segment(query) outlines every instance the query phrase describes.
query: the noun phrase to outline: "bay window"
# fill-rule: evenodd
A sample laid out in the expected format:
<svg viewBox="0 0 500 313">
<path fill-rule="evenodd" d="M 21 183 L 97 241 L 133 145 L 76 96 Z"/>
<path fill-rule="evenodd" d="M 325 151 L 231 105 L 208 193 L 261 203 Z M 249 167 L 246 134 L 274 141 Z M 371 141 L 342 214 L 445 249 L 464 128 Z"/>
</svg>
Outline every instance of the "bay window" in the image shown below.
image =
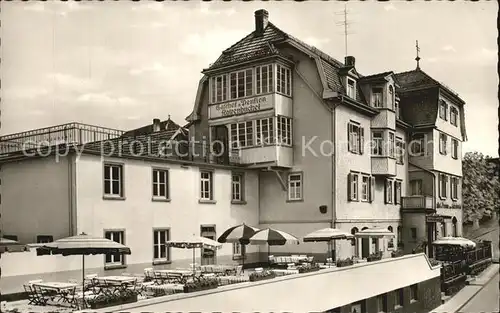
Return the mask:
<svg viewBox="0 0 500 313">
<path fill-rule="evenodd" d="M 218 75 L 220 76 L 212 77 L 211 80 L 211 102 L 213 103 L 220 102 L 228 100 L 228 82 L 227 75 Z"/>
<path fill-rule="evenodd" d="M 268 118 L 264 119 L 258 120 L 256 122 L 256 144 L 259 145 L 269 145 L 273 143 L 274 137 L 274 127 L 273 129 L 274 119 L 272 118 Z"/>
<path fill-rule="evenodd" d="M 253 121 L 244 122 L 233 124 L 229 127 L 231 128 L 231 144 L 233 148 L 241 148 L 253 146 Z"/>
<path fill-rule="evenodd" d="M 277 116 L 277 138 L 278 144 L 283 145 L 291 145 L 292 143 L 292 119 L 288 117 L 281 116 Z"/>
<path fill-rule="evenodd" d="M 265 66 L 260 66 L 256 67 L 256 94 L 263 94 L 274 91 L 273 90 L 273 65 L 263 65 Z"/>
<path fill-rule="evenodd" d="M 383 88 L 379 87 L 373 87 L 372 90 L 372 106 L 376 108 L 382 108 L 383 106 Z"/>
<path fill-rule="evenodd" d="M 390 157 L 394 157 L 395 141 L 395 134 L 391 132 L 389 132 L 389 155 Z"/>
<path fill-rule="evenodd" d="M 383 133 L 380 131 L 373 131 L 372 134 L 372 155 L 378 156 L 382 156 L 383 154 Z"/>
<path fill-rule="evenodd" d="M 281 65 L 277 65 L 277 92 L 285 95 L 290 96 L 292 95 L 291 90 L 291 70 Z"/>
</svg>

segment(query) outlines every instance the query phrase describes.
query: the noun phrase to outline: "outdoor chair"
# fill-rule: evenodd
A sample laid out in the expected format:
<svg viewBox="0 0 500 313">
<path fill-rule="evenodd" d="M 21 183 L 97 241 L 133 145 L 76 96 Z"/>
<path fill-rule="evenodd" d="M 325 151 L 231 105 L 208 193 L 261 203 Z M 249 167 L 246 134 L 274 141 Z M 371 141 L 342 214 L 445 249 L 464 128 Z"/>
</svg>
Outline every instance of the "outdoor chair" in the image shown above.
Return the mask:
<svg viewBox="0 0 500 313">
<path fill-rule="evenodd" d="M 37 305 L 38 303 L 38 298 L 32 285 L 28 283 L 29 284 L 24 284 L 23 287 L 28 297 L 29 304 Z"/>
<path fill-rule="evenodd" d="M 145 281 L 155 281 L 155 277 L 154 275 L 153 268 L 146 268 L 145 267 L 144 272 Z"/>
</svg>

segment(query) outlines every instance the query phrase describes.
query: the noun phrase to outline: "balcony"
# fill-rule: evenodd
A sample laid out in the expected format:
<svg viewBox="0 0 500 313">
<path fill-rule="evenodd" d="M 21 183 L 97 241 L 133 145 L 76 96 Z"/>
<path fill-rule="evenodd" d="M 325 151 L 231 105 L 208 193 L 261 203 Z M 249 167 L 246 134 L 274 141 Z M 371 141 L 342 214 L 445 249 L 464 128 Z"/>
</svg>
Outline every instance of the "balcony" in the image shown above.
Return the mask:
<svg viewBox="0 0 500 313">
<path fill-rule="evenodd" d="M 391 157 L 383 156 L 373 156 L 372 154 L 371 159 L 371 164 L 372 174 L 378 176 L 396 176 L 396 159 Z"/>
<path fill-rule="evenodd" d="M 235 164 L 248 166 L 258 168 L 262 168 L 272 166 L 287 168 L 291 168 L 293 164 L 293 149 L 291 146 L 273 145 L 268 145 L 266 146 L 260 146 L 248 148 L 244 148 L 239 150 L 233 150 L 230 155 L 230 157 Z"/>
<path fill-rule="evenodd" d="M 402 197 L 401 208 L 403 210 L 434 210 L 434 205 L 433 196 L 415 195 L 413 196 L 408 196 Z"/>
</svg>

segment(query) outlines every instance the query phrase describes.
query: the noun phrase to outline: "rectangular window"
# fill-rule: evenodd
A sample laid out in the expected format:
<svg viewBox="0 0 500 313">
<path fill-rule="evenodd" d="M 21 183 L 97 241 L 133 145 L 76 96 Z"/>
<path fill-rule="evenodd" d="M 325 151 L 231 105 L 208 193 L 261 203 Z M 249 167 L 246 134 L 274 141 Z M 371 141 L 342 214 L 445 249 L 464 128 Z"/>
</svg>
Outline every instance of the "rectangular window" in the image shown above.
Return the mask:
<svg viewBox="0 0 500 313">
<path fill-rule="evenodd" d="M 446 102 L 442 100 L 440 101 L 439 110 L 439 115 L 441 119 L 446 120 L 447 120 L 447 114 L 448 106 Z"/>
<path fill-rule="evenodd" d="M 170 248 L 166 246 L 166 242 L 170 240 L 170 229 L 158 229 L 153 231 L 153 261 L 170 261 Z"/>
<path fill-rule="evenodd" d="M 454 159 L 458 159 L 458 144 L 459 144 L 458 140 L 457 140 L 453 138 L 451 139 L 452 149 L 452 158 Z"/>
<path fill-rule="evenodd" d="M 383 106 L 383 88 L 379 87 L 373 87 L 372 90 L 372 95 L 371 102 L 373 107 L 378 108 L 382 108 Z"/>
<path fill-rule="evenodd" d="M 352 121 L 348 123 L 348 150 L 353 153 L 358 154 L 363 154 L 364 140 L 364 129 L 357 123 Z"/>
<path fill-rule="evenodd" d="M 283 66 L 279 65 L 277 65 L 277 92 L 285 95 L 290 96 L 292 95 L 291 84 L 291 70 Z"/>
<path fill-rule="evenodd" d="M 375 177 L 371 176 L 373 177 L 370 177 L 370 202 L 373 202 L 375 199 Z"/>
<path fill-rule="evenodd" d="M 356 84 L 355 80 L 348 78 L 347 79 L 347 96 L 353 99 L 356 99 Z"/>
<path fill-rule="evenodd" d="M 396 296 L 395 303 L 395 308 L 402 307 L 404 306 L 404 289 L 402 288 L 395 291 L 395 298 Z"/>
<path fill-rule="evenodd" d="M 282 145 L 291 146 L 292 144 L 292 119 L 287 117 L 282 116 L 278 116 L 277 119 L 277 138 L 278 144 Z"/>
<path fill-rule="evenodd" d="M 388 295 L 385 294 L 377 296 L 377 312 L 387 312 L 387 296 Z"/>
<path fill-rule="evenodd" d="M 458 177 L 452 177 L 451 180 L 451 197 L 453 200 L 457 200 L 458 198 L 459 179 Z"/>
<path fill-rule="evenodd" d="M 411 143 L 410 144 L 410 151 L 412 152 L 413 156 L 421 156 L 425 154 L 425 138 L 424 134 L 418 133 L 420 134 L 413 134 Z"/>
<path fill-rule="evenodd" d="M 422 180 L 411 180 L 410 183 L 411 195 L 422 195 Z"/>
<path fill-rule="evenodd" d="M 248 121 L 246 122 L 242 122 L 230 125 L 231 133 L 231 144 L 232 148 L 241 148 L 253 146 L 253 121 Z"/>
<path fill-rule="evenodd" d="M 243 178 L 243 174 L 232 174 L 232 201 L 244 201 L 244 196 L 243 189 L 244 183 Z"/>
<path fill-rule="evenodd" d="M 452 125 L 457 126 L 458 124 L 458 110 L 454 107 L 452 107 L 450 111 L 450 122 Z"/>
<path fill-rule="evenodd" d="M 361 192 L 361 201 L 368 201 L 369 199 L 369 191 L 370 177 L 368 176 L 362 176 L 362 182 L 361 187 L 362 185 Z"/>
<path fill-rule="evenodd" d="M 357 174 L 352 173 L 348 174 L 348 194 L 349 198 L 347 198 L 351 201 L 358 201 L 358 174 Z"/>
<path fill-rule="evenodd" d="M 115 164 L 104 164 L 104 195 L 110 197 L 123 197 L 123 166 Z"/>
<path fill-rule="evenodd" d="M 418 285 L 416 284 L 410 286 L 410 301 L 417 301 L 418 299 Z"/>
<path fill-rule="evenodd" d="M 410 231 L 410 235 L 412 240 L 416 240 L 417 238 L 417 229 L 415 228 L 411 228 Z"/>
<path fill-rule="evenodd" d="M 269 145 L 273 144 L 274 136 L 274 127 L 273 129 L 274 119 L 272 118 L 267 118 L 265 119 L 257 120 L 256 123 L 256 145 Z"/>
<path fill-rule="evenodd" d="M 200 171 L 200 179 L 201 183 L 200 194 L 200 199 L 203 200 L 213 200 L 213 188 L 212 190 L 213 182 L 213 173 L 210 171 Z"/>
<path fill-rule="evenodd" d="M 230 87 L 231 99 L 236 99 L 251 96 L 253 95 L 253 69 L 248 69 L 235 72 L 230 74 Z"/>
<path fill-rule="evenodd" d="M 233 257 L 241 257 L 242 255 L 242 247 L 240 243 L 238 242 L 234 242 L 232 246 L 233 253 Z"/>
<path fill-rule="evenodd" d="M 439 146 L 439 150 L 440 154 L 445 155 L 447 154 L 447 135 L 442 133 L 439 136 L 440 141 Z"/>
<path fill-rule="evenodd" d="M 152 174 L 152 178 L 153 198 L 169 199 L 169 170 L 153 169 Z"/>
<path fill-rule="evenodd" d="M 303 198 L 303 193 L 302 174 L 300 173 L 293 173 L 288 175 L 288 200 L 293 201 L 302 200 Z"/>
<path fill-rule="evenodd" d="M 124 265 L 124 256 L 121 254 L 116 253 L 118 254 L 106 254 L 105 257 L 105 264 L 106 266 L 119 265 Z M 124 239 L 124 231 L 106 231 L 105 234 L 105 238 L 119 243 L 121 244 L 125 244 Z"/>
<path fill-rule="evenodd" d="M 224 101 L 228 100 L 228 74 L 218 76 L 210 78 L 211 92 L 211 103 L 215 103 Z"/>
<path fill-rule="evenodd" d="M 396 160 L 397 164 L 401 164 L 402 165 L 404 164 L 405 150 L 405 144 L 402 138 L 396 137 Z"/>
<path fill-rule="evenodd" d="M 273 65 L 262 65 L 264 66 L 260 66 L 256 67 L 256 94 L 262 94 L 269 93 L 274 91 L 273 84 Z"/>
<path fill-rule="evenodd" d="M 385 184 L 385 203 L 388 204 L 392 204 L 393 202 L 393 181 L 389 179 L 386 179 Z"/>
<path fill-rule="evenodd" d="M 372 155 L 378 156 L 382 156 L 383 154 L 383 132 L 379 131 L 373 131 L 372 134 Z"/>
<path fill-rule="evenodd" d="M 394 184 L 394 191 L 395 197 L 394 202 L 395 204 L 399 204 L 401 203 L 402 189 L 402 182 L 400 181 L 395 181 Z"/>
<path fill-rule="evenodd" d="M 447 195 L 447 186 L 448 176 L 444 174 L 439 174 L 439 194 L 440 198 L 445 199 L 446 199 Z"/>
<path fill-rule="evenodd" d="M 400 107 L 398 102 L 396 102 L 395 105 L 395 113 L 396 119 L 401 119 L 400 116 Z"/>
<path fill-rule="evenodd" d="M 37 235 L 37 243 L 48 243 L 53 242 L 53 236 L 51 235 Z"/>
<path fill-rule="evenodd" d="M 389 155 L 390 157 L 394 157 L 395 145 L 395 134 L 391 132 L 389 132 Z"/>
</svg>

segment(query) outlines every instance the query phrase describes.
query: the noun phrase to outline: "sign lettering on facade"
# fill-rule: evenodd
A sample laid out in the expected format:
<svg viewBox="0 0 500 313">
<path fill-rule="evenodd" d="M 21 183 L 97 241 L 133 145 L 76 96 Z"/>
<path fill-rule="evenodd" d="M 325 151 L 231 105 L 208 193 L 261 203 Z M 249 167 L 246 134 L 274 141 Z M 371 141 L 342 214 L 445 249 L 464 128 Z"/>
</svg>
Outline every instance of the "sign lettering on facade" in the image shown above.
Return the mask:
<svg viewBox="0 0 500 313">
<path fill-rule="evenodd" d="M 210 119 L 240 115 L 248 113 L 256 112 L 272 108 L 273 106 L 272 99 L 272 95 L 266 95 L 264 96 L 259 96 L 217 104 L 209 106 L 209 117 Z"/>
<path fill-rule="evenodd" d="M 442 223 L 444 220 L 445 219 L 441 216 L 426 216 L 426 221 L 429 222 L 433 222 Z"/>
</svg>

